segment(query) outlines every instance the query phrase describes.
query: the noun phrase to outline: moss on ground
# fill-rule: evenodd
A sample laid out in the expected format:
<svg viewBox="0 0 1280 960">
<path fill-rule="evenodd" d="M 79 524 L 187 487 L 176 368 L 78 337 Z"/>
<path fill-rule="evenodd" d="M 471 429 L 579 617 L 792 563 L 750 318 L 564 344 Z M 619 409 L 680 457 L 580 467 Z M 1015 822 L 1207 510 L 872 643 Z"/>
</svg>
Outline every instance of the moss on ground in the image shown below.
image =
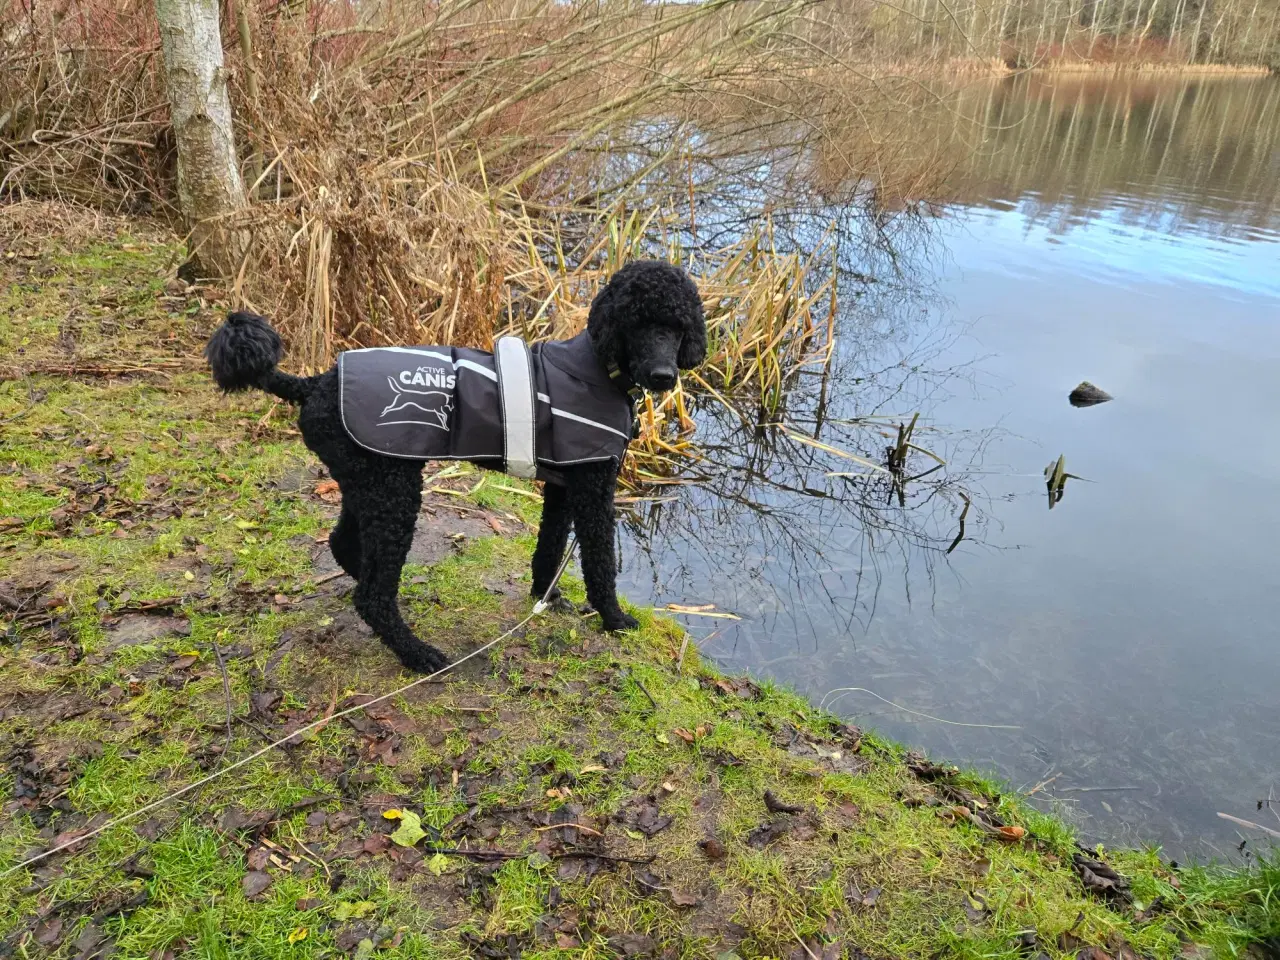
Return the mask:
<svg viewBox="0 0 1280 960">
<path fill-rule="evenodd" d="M 1128 897 L 1085 890 L 1070 830 L 984 781 L 931 763 L 845 725 L 784 688 L 721 676 L 684 646 L 681 628 L 641 609 L 642 629 L 622 637 L 601 636 L 592 617 L 546 615 L 441 683 L 431 683 L 315 732 L 70 852 L 0 878 L 0 955 L 163 957 L 591 957 L 602 956 L 848 958 L 1265 955 L 1264 938 L 1280 935 L 1280 864 L 1243 872 L 1170 868 L 1153 852 L 1092 852 L 1129 880 Z M 165 286 L 178 252 L 169 243 L 98 232 L 72 248 L 47 236 L 4 251 L 0 349 L 36 370 L 87 363 L 148 368 L 125 375 L 39 373 L 0 382 L 0 742 L 3 746 L 0 871 L 194 781 L 296 729 L 410 680 L 350 612 L 349 582 L 325 572 L 323 540 L 335 514 L 334 499 L 282 409 L 260 395 L 229 401 L 215 394 L 193 357 L 216 317 L 197 295 Z M 418 562 L 405 570 L 404 601 L 418 630 L 457 657 L 495 638 L 528 613 L 528 566 L 539 504 L 533 489 L 460 467 L 432 476 Z M 67 312 L 85 314 L 68 335 Z"/>
</svg>

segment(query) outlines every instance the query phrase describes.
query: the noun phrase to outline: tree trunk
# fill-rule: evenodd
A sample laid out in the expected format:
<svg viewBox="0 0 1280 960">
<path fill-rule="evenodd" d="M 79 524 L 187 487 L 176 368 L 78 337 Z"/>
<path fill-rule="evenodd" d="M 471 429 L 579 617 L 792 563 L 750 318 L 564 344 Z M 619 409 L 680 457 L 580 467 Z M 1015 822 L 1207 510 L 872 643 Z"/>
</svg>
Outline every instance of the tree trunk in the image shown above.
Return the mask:
<svg viewBox="0 0 1280 960">
<path fill-rule="evenodd" d="M 226 218 L 247 206 L 244 186 L 238 169 L 219 24 L 218 0 L 155 0 L 165 66 L 166 85 L 178 157 L 178 182 L 181 210 L 191 232 L 191 251 L 206 274 L 230 279 L 237 272 L 244 249 L 243 235 L 231 227 Z"/>
</svg>

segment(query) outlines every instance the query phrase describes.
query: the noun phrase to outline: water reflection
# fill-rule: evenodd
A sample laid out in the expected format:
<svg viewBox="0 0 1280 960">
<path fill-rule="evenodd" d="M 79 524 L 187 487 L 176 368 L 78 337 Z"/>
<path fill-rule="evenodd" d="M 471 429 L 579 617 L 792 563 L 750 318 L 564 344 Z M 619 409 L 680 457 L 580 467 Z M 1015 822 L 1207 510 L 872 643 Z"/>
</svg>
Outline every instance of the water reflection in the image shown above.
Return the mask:
<svg viewBox="0 0 1280 960">
<path fill-rule="evenodd" d="M 1271 80 L 1215 78 L 1184 82 L 1129 76 L 1105 82 L 1071 75 L 1045 78 L 1035 74 L 1013 80 L 975 84 L 960 96 L 952 126 L 938 132 L 949 144 L 970 143 L 976 148 L 961 163 L 952 180 L 960 203 L 1000 210 L 1017 207 L 1028 224 L 1043 224 L 1059 235 L 1103 217 L 1159 234 L 1199 232 L 1217 237 L 1244 240 L 1271 237 L 1280 207 L 1280 84 Z"/>
<path fill-rule="evenodd" d="M 867 223 L 841 209 L 774 211 L 781 230 L 803 249 L 835 218 L 850 238 L 840 246 L 842 314 L 835 364 L 827 377 L 803 378 L 787 401 L 787 421 L 809 438 L 884 464 L 917 411 L 917 443 L 947 464 L 915 451 L 889 475 L 840 477 L 861 467 L 712 404 L 700 412 L 706 476 L 631 517 L 622 584 L 636 599 L 716 605 L 746 618 L 741 622 L 688 620 L 709 654 L 728 666 L 778 677 L 819 698 L 836 688 L 861 688 L 839 703 L 850 715 L 951 758 L 983 766 L 1026 790 L 1047 781 L 1035 799 L 1061 805 L 1089 838 L 1166 844 L 1174 853 L 1230 852 L 1238 837 L 1215 812 L 1246 813 L 1280 778 L 1280 717 L 1273 708 L 1280 659 L 1269 624 L 1280 580 L 1272 557 L 1280 532 L 1280 459 L 1262 439 L 1280 429 L 1280 271 L 1276 271 L 1280 217 L 1280 82 L 1232 80 L 1092 83 L 1070 78 L 1051 85 L 1035 79 L 970 87 L 961 96 L 962 113 L 987 121 L 984 149 L 955 173 L 960 202 L 936 222 L 910 216 Z M 971 123 L 952 112 L 929 129 L 958 156 L 975 140 Z M 1085 411 L 1062 401 L 1086 377 L 1115 392 L 1116 401 Z M 759 197 L 742 189 L 722 207 L 725 230 Z M 1046 461 L 1062 467 L 1063 485 L 1045 510 Z"/>
</svg>

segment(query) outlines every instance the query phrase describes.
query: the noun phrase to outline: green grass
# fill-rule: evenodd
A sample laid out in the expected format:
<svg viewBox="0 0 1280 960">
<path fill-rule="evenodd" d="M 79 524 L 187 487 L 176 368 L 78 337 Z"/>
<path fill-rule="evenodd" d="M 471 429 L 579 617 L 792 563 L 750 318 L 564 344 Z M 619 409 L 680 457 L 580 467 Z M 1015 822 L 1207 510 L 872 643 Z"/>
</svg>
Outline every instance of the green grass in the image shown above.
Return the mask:
<svg viewBox="0 0 1280 960">
<path fill-rule="evenodd" d="M 1069 863 L 1075 841 L 1068 827 L 969 773 L 928 784 L 910 772 L 903 749 L 867 733 L 858 749 L 841 740 L 838 722 L 792 692 L 767 682 L 749 699 L 718 693 L 715 673 L 691 648 L 677 672 L 681 628 L 642 609 L 639 632 L 601 637 L 590 618 L 546 615 L 446 683 L 421 686 L 393 700 L 384 728 L 332 722 L 289 750 L 277 750 L 143 819 L 112 828 L 73 853 L 0 879 L 0 941 L 17 956 L 73 956 L 82 929 L 92 922 L 126 956 L 307 958 L 347 954 L 454 959 L 516 945 L 526 957 L 611 957 L 627 934 L 645 934 L 664 957 L 794 957 L 836 941 L 843 957 L 1027 957 L 1018 935 L 1034 930 L 1049 957 L 1073 956 L 1084 944 L 1172 959 L 1196 943 L 1215 956 L 1243 956 L 1251 944 L 1280 934 L 1280 860 L 1263 860 L 1250 872 L 1200 867 L 1172 870 L 1152 851 L 1115 851 L 1106 858 L 1132 881 L 1135 906 L 1113 906 L 1085 894 Z M 358 632 L 347 597 L 318 588 L 309 551 L 332 523 L 334 508 L 313 495 L 308 460 L 284 411 L 260 396 L 225 400 L 195 371 L 158 378 L 77 380 L 45 375 L 0 384 L 4 470 L 0 485 L 0 581 L 42 586 L 31 602 L 42 618 L 14 624 L 0 667 L 0 740 L 11 750 L 0 773 L 7 815 L 0 819 L 0 871 L 47 847 L 55 836 L 125 814 L 326 714 L 355 694 L 383 694 L 409 681 L 377 641 Z M 465 496 L 432 496 L 441 517 L 457 507 L 499 520 L 505 535 L 473 537 L 439 563 L 406 568 L 402 598 L 415 628 L 456 656 L 494 638 L 528 611 L 528 568 L 539 504 L 468 472 L 441 482 Z M 144 324 L 174 312 L 156 305 L 174 250 L 120 239 L 47 256 L 39 293 L 12 279 L 1 338 L 23 336 L 32 355 L 52 355 L 50 314 L 86 288 Z M 111 617 L 165 597 L 190 631 L 113 650 Z M 505 850 L 512 857 L 491 864 L 385 842 L 387 807 L 410 811 L 449 848 Z M 1005 843 L 950 815 L 944 787 L 967 791 L 1028 838 Z M 805 809 L 785 835 L 761 849 L 748 838 L 769 819 L 764 790 Z M 573 848 L 555 817 L 587 827 L 576 842 L 620 860 L 558 859 Z M 670 825 L 650 837 L 637 827 L 637 805 L 654 795 Z M 266 855 L 271 886 L 251 900 L 243 887 L 250 859 Z M 213 317 L 178 305 L 189 353 Z M 225 651 L 234 722 L 228 746 L 226 702 L 213 644 Z M 231 808 L 263 816 L 256 833 L 227 828 Z M 699 844 L 715 836 L 725 856 L 711 860 Z M 1137 913 L 1159 897 L 1167 908 L 1148 921 Z M 581 600 L 583 586 L 570 576 L 566 593 Z M 279 699 L 254 711 L 255 694 Z"/>
</svg>

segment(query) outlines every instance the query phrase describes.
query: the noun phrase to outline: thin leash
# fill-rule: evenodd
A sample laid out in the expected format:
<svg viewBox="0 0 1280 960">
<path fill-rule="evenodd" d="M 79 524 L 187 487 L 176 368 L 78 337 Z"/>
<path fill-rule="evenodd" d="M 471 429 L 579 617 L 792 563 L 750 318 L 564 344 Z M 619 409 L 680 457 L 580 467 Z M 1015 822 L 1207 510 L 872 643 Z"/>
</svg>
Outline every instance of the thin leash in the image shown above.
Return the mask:
<svg viewBox="0 0 1280 960">
<path fill-rule="evenodd" d="M 322 718 L 205 777 L 136 810 L 113 819 L 82 835 L 32 857 L 0 873 L 2 879 L 82 843 L 108 830 L 142 816 L 250 763 L 302 735 L 325 726 L 333 721 L 365 710 L 369 707 L 400 695 L 420 685 L 431 681 L 492 648 L 517 632 L 548 608 L 550 598 L 571 559 L 576 538 L 571 535 L 564 555 L 550 586 L 525 619 L 496 638 L 434 673 L 417 679 L 381 696 Z"/>
</svg>

